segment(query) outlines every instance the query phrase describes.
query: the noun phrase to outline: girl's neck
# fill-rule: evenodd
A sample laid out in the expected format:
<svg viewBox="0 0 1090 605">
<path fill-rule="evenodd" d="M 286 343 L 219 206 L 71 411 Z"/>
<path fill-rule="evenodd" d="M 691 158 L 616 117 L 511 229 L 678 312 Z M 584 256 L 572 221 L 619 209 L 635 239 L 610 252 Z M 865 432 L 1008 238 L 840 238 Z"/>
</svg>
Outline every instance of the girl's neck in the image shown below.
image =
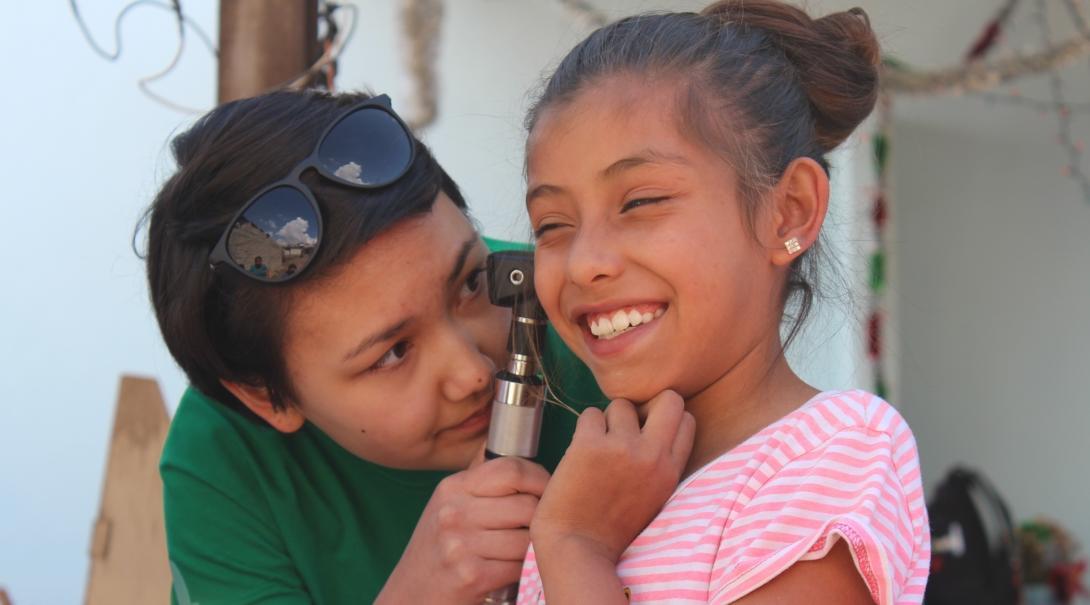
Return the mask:
<svg viewBox="0 0 1090 605">
<path fill-rule="evenodd" d="M 800 379 L 789 366 L 784 356 L 777 334 L 752 350 L 739 362 L 714 382 L 696 394 L 686 399 L 686 409 L 694 415 L 696 422 L 696 433 L 693 449 L 684 472 L 686 476 L 737 446 L 759 431 L 797 408 L 819 392 Z"/>
</svg>

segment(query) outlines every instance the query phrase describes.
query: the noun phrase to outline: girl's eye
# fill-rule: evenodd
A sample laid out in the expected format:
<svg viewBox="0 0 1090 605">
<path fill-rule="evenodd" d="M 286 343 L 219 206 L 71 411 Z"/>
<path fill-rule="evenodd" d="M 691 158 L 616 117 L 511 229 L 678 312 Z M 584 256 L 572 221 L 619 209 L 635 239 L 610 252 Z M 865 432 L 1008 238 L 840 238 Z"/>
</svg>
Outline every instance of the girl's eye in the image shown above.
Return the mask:
<svg viewBox="0 0 1090 605">
<path fill-rule="evenodd" d="M 624 204 L 621 210 L 622 213 L 632 210 L 641 206 L 659 203 L 668 199 L 668 197 L 662 196 L 664 197 L 647 198 L 643 198 L 631 200 Z"/>
<path fill-rule="evenodd" d="M 475 269 L 469 274 L 464 282 L 462 296 L 464 298 L 471 298 L 476 296 L 482 291 L 485 278 L 485 267 L 480 267 Z"/>
<path fill-rule="evenodd" d="M 555 223 L 548 223 L 540 226 L 534 230 L 533 235 L 535 239 L 540 239 L 546 232 L 555 229 L 561 226 Z"/>
<path fill-rule="evenodd" d="M 372 366 L 367 371 L 381 370 L 391 368 L 401 364 L 411 348 L 410 342 L 403 340 L 398 342 L 392 347 Z"/>
</svg>

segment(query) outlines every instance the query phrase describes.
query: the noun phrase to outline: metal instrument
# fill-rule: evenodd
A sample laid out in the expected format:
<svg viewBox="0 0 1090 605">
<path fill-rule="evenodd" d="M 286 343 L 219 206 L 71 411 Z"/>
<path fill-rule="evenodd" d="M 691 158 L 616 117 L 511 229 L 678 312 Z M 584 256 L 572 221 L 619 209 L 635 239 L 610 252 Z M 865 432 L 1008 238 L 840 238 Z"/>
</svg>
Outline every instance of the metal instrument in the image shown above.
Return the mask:
<svg viewBox="0 0 1090 605">
<path fill-rule="evenodd" d="M 534 291 L 533 253 L 520 251 L 507 251 L 490 254 L 487 267 L 490 300 L 494 305 L 512 308 L 512 319 L 507 348 L 510 355 L 507 367 L 497 372 L 495 378 L 495 391 L 485 457 L 517 456 L 528 459 L 537 456 L 542 418 L 545 384 L 541 373 L 540 360 L 547 320 Z M 514 605 L 519 585 L 515 584 L 489 593 L 484 602 L 490 605 Z"/>
</svg>

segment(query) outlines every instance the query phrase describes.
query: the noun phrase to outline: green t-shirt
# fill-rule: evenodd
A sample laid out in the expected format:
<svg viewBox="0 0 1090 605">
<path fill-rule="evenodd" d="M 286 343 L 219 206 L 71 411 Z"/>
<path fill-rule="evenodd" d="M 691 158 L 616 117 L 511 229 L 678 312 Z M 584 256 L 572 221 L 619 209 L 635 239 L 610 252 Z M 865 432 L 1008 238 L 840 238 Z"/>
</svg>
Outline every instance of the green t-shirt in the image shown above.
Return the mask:
<svg viewBox="0 0 1090 605">
<path fill-rule="evenodd" d="M 184 395 L 173 418 L 161 460 L 168 548 L 174 580 L 173 603 L 180 605 L 341 603 L 352 604 L 373 602 L 398 561 L 433 490 L 447 472 L 397 470 L 376 465 L 350 454 L 309 422 L 295 434 L 285 434 L 241 415 L 190 387 Z M 550 329 L 544 357 L 545 368 L 564 401 L 579 409 L 604 400 L 591 375 Z M 570 440 L 576 417 L 560 408 L 546 405 L 538 461 L 552 471 Z"/>
</svg>

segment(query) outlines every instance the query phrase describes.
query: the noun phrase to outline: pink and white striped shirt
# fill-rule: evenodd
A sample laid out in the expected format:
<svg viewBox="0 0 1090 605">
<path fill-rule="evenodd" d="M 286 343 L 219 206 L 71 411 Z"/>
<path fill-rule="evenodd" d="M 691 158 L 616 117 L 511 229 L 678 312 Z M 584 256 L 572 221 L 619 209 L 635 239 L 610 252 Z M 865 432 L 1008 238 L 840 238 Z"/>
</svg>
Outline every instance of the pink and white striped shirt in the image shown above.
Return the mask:
<svg viewBox="0 0 1090 605">
<path fill-rule="evenodd" d="M 821 559 L 841 538 L 849 546 L 856 566 L 875 602 L 881 605 L 919 604 L 922 600 L 930 563 L 930 537 L 916 444 L 908 425 L 894 408 L 876 395 L 858 391 L 822 393 L 685 479 L 652 522 L 623 553 L 616 570 L 623 584 L 630 589 L 632 603 L 730 603 L 751 593 L 799 561 Z M 523 567 L 518 603 L 544 603 L 544 595 L 532 546 Z"/>
</svg>

